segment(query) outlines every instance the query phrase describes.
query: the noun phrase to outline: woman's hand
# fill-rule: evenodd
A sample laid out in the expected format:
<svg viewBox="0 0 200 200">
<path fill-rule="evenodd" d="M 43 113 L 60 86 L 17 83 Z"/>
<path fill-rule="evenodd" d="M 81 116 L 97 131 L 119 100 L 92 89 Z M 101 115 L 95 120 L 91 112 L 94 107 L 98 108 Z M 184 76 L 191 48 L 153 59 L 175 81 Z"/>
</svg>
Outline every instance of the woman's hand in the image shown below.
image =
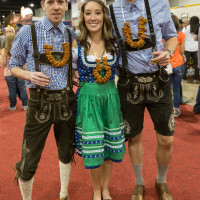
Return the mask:
<svg viewBox="0 0 200 200">
<path fill-rule="evenodd" d="M 77 86 L 78 88 L 79 85 L 79 81 L 80 83 L 79 78 L 78 70 L 73 70 L 72 77 L 73 85 Z"/>
</svg>

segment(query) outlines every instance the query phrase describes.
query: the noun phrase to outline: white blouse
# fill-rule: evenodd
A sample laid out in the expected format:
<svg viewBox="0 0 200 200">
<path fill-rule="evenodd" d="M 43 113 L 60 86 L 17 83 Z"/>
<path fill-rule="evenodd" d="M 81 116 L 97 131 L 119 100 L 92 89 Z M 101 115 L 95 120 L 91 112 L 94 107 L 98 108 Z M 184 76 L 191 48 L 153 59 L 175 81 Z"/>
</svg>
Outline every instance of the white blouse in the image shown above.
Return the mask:
<svg viewBox="0 0 200 200">
<path fill-rule="evenodd" d="M 72 47 L 72 58 L 73 56 L 72 65 L 73 69 L 77 69 L 78 54 L 78 48 Z M 95 62 L 97 58 L 98 59 L 102 59 L 100 58 L 95 57 L 97 56 L 91 55 L 87 55 L 87 60 L 91 62 Z M 107 57 L 108 60 L 113 59 L 113 55 L 109 53 L 106 53 L 102 56 Z M 95 66 L 96 68 L 96 65 Z"/>
</svg>

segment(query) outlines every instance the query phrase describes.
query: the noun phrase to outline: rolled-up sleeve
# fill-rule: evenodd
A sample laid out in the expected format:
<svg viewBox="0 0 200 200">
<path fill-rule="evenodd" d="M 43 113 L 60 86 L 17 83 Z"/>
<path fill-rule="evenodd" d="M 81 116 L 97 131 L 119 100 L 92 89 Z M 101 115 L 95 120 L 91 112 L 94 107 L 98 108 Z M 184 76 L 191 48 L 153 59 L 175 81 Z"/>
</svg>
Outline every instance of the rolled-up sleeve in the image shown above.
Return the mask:
<svg viewBox="0 0 200 200">
<path fill-rule="evenodd" d="M 28 45 L 28 35 L 30 35 L 30 27 L 28 26 L 23 26 L 20 30 L 15 39 L 13 42 L 11 52 L 10 50 L 11 56 L 11 58 L 9 64 L 9 69 L 16 67 L 24 68 L 23 67 L 26 62 Z"/>
<path fill-rule="evenodd" d="M 172 21 L 170 8 L 168 0 L 163 0 L 163 4 L 162 11 L 164 21 L 162 25 L 162 37 L 165 41 L 171 38 L 171 37 L 175 37 L 177 36 L 177 32 L 174 25 L 173 21 Z"/>
</svg>

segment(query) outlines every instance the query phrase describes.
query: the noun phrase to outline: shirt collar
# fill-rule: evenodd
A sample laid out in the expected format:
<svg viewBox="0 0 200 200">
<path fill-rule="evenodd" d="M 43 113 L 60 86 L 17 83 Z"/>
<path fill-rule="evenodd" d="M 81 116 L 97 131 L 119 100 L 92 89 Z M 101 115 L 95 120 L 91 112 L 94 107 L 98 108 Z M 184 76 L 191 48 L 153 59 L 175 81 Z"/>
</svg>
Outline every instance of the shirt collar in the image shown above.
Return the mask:
<svg viewBox="0 0 200 200">
<path fill-rule="evenodd" d="M 141 3 L 145 1 L 143 0 L 136 0 L 136 2 L 134 3 L 128 2 L 130 1 L 124 0 L 119 0 L 121 5 L 121 1 L 122 1 L 122 4 L 123 8 L 129 11 L 131 11 L 132 6 L 133 7 L 137 7 L 140 11 L 142 11 L 143 3 Z"/>
<path fill-rule="evenodd" d="M 49 31 L 56 28 L 62 32 L 63 34 L 64 32 L 64 25 L 62 21 L 60 22 L 58 26 L 53 25 L 49 19 L 45 16 L 43 19 L 43 24 L 47 32 L 48 31 Z"/>
</svg>

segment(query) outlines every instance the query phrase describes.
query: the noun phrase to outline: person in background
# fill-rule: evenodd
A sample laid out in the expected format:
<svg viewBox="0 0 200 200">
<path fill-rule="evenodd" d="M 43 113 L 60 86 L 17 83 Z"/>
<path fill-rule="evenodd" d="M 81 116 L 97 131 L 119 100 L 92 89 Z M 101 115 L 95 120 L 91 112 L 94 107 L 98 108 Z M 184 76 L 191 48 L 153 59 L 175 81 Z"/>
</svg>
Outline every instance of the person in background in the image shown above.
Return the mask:
<svg viewBox="0 0 200 200">
<path fill-rule="evenodd" d="M 183 23 L 182 19 L 179 19 L 180 29 L 181 32 L 183 28 Z"/>
<path fill-rule="evenodd" d="M 6 27 L 5 30 L 5 36 L 9 34 L 15 34 L 15 30 L 11 25 L 10 27 Z M 1 42 L 1 49 L 5 48 L 6 43 L 6 39 L 4 38 Z"/>
<path fill-rule="evenodd" d="M 4 33 L 1 32 L 0 37 L 0 52 L 2 48 L 1 47 L 2 41 L 4 44 L 5 40 L 5 36 Z"/>
<path fill-rule="evenodd" d="M 72 89 L 71 55 L 71 41 L 75 39 L 75 34 L 72 28 L 67 28 L 62 21 L 62 19 L 68 9 L 68 0 L 42 0 L 41 5 L 46 15 L 43 19 L 33 24 L 32 28 L 28 25 L 23 26 L 18 33 L 13 43 L 11 51 L 11 59 L 9 63 L 9 67 L 13 75 L 19 78 L 26 80 L 26 84 L 29 89 L 30 96 L 23 136 L 21 159 L 16 165 L 16 178 L 19 182 L 20 189 L 23 200 L 32 200 L 32 190 L 35 174 L 50 130 L 53 125 L 54 134 L 58 151 L 60 174 L 60 200 L 69 200 L 68 188 L 74 154 L 75 149 L 73 145 L 74 140 L 75 122 L 76 96 Z M 50 194 L 41 194 L 42 199 L 50 199 Z M 27 63 L 26 71 L 22 68 L 25 63 Z"/>
<path fill-rule="evenodd" d="M 182 85 L 181 84 L 180 91 L 180 100 L 181 98 L 180 104 L 183 105 L 187 104 L 189 101 L 188 99 L 183 97 Z M 183 19 L 179 19 L 180 29 L 180 31 L 182 31 L 184 27 L 183 24 L 184 24 L 182 20 Z"/>
<path fill-rule="evenodd" d="M 198 67 L 200 70 L 200 24 L 198 24 L 196 28 L 196 30 L 194 36 L 194 40 L 197 41 L 198 41 Z M 199 86 L 196 98 L 196 104 L 194 105 L 193 112 L 196 114 L 200 114 L 200 86 Z"/>
<path fill-rule="evenodd" d="M 80 86 L 78 90 L 78 100 L 76 122 L 76 142 L 78 154 L 83 157 L 83 163 L 86 169 L 89 169 L 91 181 L 93 186 L 93 200 L 112 200 L 109 189 L 109 185 L 112 171 L 113 162 L 121 162 L 124 156 L 125 150 L 124 142 L 125 143 L 122 112 L 121 111 L 119 95 L 114 81 L 118 59 L 116 52 L 115 42 L 112 33 L 112 24 L 109 18 L 108 9 L 102 0 L 87 0 L 83 2 L 81 9 L 79 27 L 80 33 L 78 39 L 78 47 L 76 55 L 75 63 L 78 62 L 78 70 L 80 78 Z"/>
<path fill-rule="evenodd" d="M 189 25 L 189 20 L 187 19 L 182 19 L 182 23 L 183 21 L 182 25 L 182 29 L 183 29 Z"/>
<path fill-rule="evenodd" d="M 1 54 L 1 63 L 3 68 L 4 66 L 4 72 L 5 80 L 6 80 L 9 92 L 9 96 L 10 104 L 8 109 L 13 111 L 16 110 L 17 98 L 17 94 L 22 102 L 22 106 L 24 110 L 27 110 L 28 95 L 26 90 L 25 81 L 21 79 L 17 78 L 13 76 L 8 68 L 8 64 L 10 60 L 11 55 L 10 54 L 10 49 L 11 51 L 13 41 L 15 37 L 15 35 L 11 33 L 10 33 L 6 35 L 6 44 L 5 48 L 2 49 Z"/>
<path fill-rule="evenodd" d="M 181 90 L 180 92 L 181 86 L 181 82 L 184 72 L 184 64 L 186 60 L 184 53 L 185 49 L 185 39 L 186 35 L 181 31 L 180 30 L 180 24 L 177 16 L 176 15 L 172 15 L 172 19 L 173 21 L 178 34 L 178 43 L 177 48 L 173 56 L 170 60 L 170 64 L 172 65 L 172 69 L 173 71 L 171 75 L 170 73 L 170 83 L 172 84 L 173 90 L 173 97 L 174 113 L 174 117 L 178 117 L 181 113 L 179 107 L 181 100 Z"/>
<path fill-rule="evenodd" d="M 172 20 L 170 8 L 168 0 L 161 1 L 157 0 L 146 1 L 142 0 L 118 0 L 113 3 L 113 11 L 110 5 L 110 14 L 114 27 L 116 38 L 121 48 L 121 52 L 119 62 L 121 69 L 119 74 L 118 89 L 120 97 L 125 129 L 125 135 L 128 140 L 128 146 L 130 158 L 135 176 L 135 187 L 130 200 L 143 200 L 145 191 L 145 184 L 142 171 L 143 163 L 143 148 L 142 141 L 143 131 L 144 113 L 147 107 L 153 122 L 156 134 L 157 142 L 156 156 L 158 169 L 157 178 L 155 178 L 155 186 L 159 194 L 159 198 L 163 200 L 172 200 L 173 198 L 167 186 L 166 177 L 168 168 L 172 155 L 172 151 L 174 128 L 174 115 L 169 77 L 166 71 L 163 67 L 168 65 L 169 61 L 177 47 L 177 33 Z M 163 47 L 162 39 L 165 39 L 165 50 Z M 148 2 L 150 6 L 146 6 Z M 151 129 L 148 133 L 151 134 Z"/>
<path fill-rule="evenodd" d="M 194 36 L 196 29 L 196 28 L 199 23 L 199 18 L 196 16 L 194 16 L 190 18 L 190 20 L 189 25 L 183 29 L 183 33 L 187 34 L 186 35 L 185 44 L 185 54 L 186 58 L 185 69 L 183 79 L 185 81 L 187 81 L 187 65 L 190 60 L 190 56 L 193 60 L 195 69 L 195 73 L 193 81 L 195 84 L 198 80 L 199 74 L 198 61 L 197 56 L 198 46 L 198 42 L 196 41 L 194 41 Z"/>
</svg>

